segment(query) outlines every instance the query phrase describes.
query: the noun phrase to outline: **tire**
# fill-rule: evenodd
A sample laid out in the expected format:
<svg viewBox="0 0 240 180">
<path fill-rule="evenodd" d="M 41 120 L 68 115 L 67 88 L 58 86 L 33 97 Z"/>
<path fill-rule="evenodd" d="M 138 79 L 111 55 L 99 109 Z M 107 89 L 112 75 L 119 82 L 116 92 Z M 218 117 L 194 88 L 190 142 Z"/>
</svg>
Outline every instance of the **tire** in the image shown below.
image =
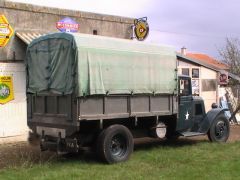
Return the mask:
<svg viewBox="0 0 240 180">
<path fill-rule="evenodd" d="M 97 143 L 97 153 L 100 159 L 110 164 L 115 163 L 122 162 L 128 160 L 133 150 L 134 143 L 133 142 L 133 137 L 129 129 L 122 125 L 112 125 L 106 129 L 101 132 L 98 138 Z"/>
<path fill-rule="evenodd" d="M 208 137 L 211 142 L 226 142 L 229 136 L 230 129 L 229 122 L 223 114 L 220 115 L 216 117 L 211 126 L 208 132 Z"/>
</svg>

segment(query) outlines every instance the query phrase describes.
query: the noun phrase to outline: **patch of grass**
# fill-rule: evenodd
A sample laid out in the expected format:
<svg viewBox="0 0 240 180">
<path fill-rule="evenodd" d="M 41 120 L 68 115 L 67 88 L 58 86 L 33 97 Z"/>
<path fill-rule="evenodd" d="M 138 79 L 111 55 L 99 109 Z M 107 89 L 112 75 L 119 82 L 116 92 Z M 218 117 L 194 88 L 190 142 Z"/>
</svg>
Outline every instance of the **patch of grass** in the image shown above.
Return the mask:
<svg viewBox="0 0 240 180">
<path fill-rule="evenodd" d="M 185 139 L 170 143 L 162 142 L 157 142 L 149 144 L 143 144 L 136 147 L 134 152 L 129 161 L 123 163 L 108 165 L 97 161 L 95 155 L 91 153 L 87 153 L 76 156 L 64 155 L 66 156 L 55 157 L 46 161 L 32 161 L 32 159 L 27 159 L 28 164 L 11 166 L 0 170 L 0 179 L 8 180 L 9 179 L 34 179 L 38 180 L 45 179 L 102 179 L 172 179 L 239 179 L 240 163 L 240 142 L 222 144 L 210 143 L 207 141 L 193 141 Z"/>
<path fill-rule="evenodd" d="M 45 164 L 52 161 L 55 157 L 56 159 L 56 154 L 51 152 L 45 153 L 41 153 L 38 145 L 34 147 L 29 145 L 23 142 L 24 143 L 8 144 L 1 144 L 0 147 L 0 169 L 3 168 L 7 168 L 9 169 L 22 167 L 23 168 L 28 168 L 35 165 L 36 164 Z"/>
</svg>

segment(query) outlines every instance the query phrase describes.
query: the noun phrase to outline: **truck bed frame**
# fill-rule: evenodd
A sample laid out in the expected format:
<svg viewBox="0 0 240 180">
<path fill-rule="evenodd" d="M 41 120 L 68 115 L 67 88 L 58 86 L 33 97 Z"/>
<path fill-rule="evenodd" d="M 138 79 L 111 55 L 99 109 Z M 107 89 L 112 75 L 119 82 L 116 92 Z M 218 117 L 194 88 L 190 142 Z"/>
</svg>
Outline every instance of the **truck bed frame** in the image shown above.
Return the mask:
<svg viewBox="0 0 240 180">
<path fill-rule="evenodd" d="M 39 134 L 42 129 L 40 127 L 50 127 L 49 131 L 55 131 L 58 129 L 63 129 L 62 136 L 69 136 L 79 131 L 81 122 L 98 121 L 101 129 L 105 120 L 115 120 L 119 119 L 123 120 L 134 119 L 136 126 L 137 124 L 138 118 L 156 117 L 157 122 L 159 116 L 167 116 L 177 114 L 178 108 L 177 96 L 168 94 L 146 95 L 98 95 L 83 97 L 76 97 L 73 95 L 63 95 L 59 96 L 53 95 L 46 95 L 28 94 L 28 124 L 31 129 L 35 129 Z M 54 133 L 46 132 L 53 135 Z"/>
</svg>

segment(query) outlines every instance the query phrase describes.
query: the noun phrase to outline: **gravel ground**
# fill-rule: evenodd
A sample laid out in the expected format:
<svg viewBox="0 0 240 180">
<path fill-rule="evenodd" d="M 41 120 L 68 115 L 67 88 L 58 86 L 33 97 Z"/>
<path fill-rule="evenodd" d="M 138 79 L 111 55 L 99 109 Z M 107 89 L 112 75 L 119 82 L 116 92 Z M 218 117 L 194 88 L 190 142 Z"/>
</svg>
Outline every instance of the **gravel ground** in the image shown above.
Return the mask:
<svg viewBox="0 0 240 180">
<path fill-rule="evenodd" d="M 30 145 L 26 142 L 16 142 L 18 143 L 0 144 L 0 170 L 1 168 L 10 167 L 31 167 L 31 165 L 36 164 L 46 163 L 52 161 L 50 160 L 55 159 L 59 157 L 53 152 L 41 152 L 39 147 L 38 144 L 34 146 Z M 136 139 L 135 142 L 135 149 L 142 148 L 146 146 L 162 143 L 166 145 L 167 142 L 165 141 L 149 138 L 142 138 L 140 139 Z M 198 136 L 196 137 L 188 138 L 182 137 L 174 143 L 181 146 L 184 145 L 195 144 L 199 142 L 206 141 L 208 140 L 207 136 Z M 236 125 L 235 126 L 231 126 L 230 136 L 228 140 L 228 143 L 238 141 L 240 140 L 240 126 Z"/>
<path fill-rule="evenodd" d="M 238 125 L 233 125 L 235 126 L 231 126 L 230 137 L 229 138 L 229 142 L 239 141 L 240 139 L 240 126 Z"/>
</svg>

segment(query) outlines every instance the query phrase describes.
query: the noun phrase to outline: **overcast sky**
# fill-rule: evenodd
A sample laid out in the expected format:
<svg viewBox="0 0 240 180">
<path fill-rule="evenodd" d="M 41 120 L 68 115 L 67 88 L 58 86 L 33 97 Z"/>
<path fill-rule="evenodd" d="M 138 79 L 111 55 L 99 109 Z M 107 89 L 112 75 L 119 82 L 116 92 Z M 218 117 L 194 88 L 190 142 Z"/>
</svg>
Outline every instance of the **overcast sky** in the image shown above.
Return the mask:
<svg viewBox="0 0 240 180">
<path fill-rule="evenodd" d="M 47 6 L 70 9 L 99 13 L 117 15 L 138 18 L 147 16 L 151 31 L 147 40 L 155 43 L 171 45 L 175 47 L 176 50 L 180 50 L 181 47 L 185 46 L 188 52 L 196 52 L 205 53 L 217 58 L 219 58 L 218 49 L 224 46 L 226 37 L 240 38 L 240 0 L 170 0 L 94 0 L 19 0 L 11 0 L 13 1 L 30 3 Z"/>
</svg>

